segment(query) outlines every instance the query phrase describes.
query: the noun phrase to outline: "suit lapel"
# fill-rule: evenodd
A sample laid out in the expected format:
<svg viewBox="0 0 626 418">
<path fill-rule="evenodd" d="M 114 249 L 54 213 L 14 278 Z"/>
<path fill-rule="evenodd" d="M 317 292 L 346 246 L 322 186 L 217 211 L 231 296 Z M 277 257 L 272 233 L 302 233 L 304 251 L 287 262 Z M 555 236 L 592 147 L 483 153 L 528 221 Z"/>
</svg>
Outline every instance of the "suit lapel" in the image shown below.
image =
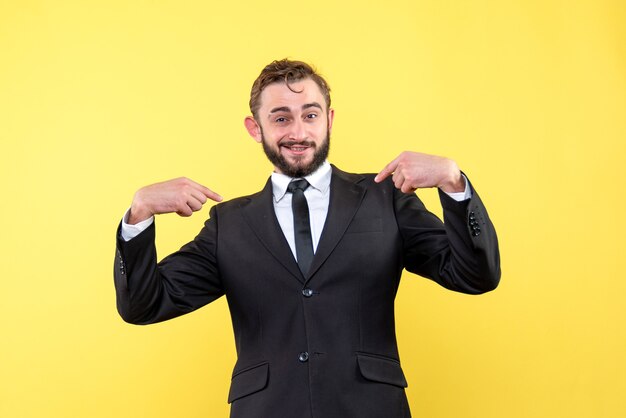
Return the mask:
<svg viewBox="0 0 626 418">
<path fill-rule="evenodd" d="M 294 276 L 300 281 L 304 283 L 304 279 L 301 273 L 276 217 L 273 205 L 272 185 L 269 179 L 263 190 L 249 198 L 241 204 L 243 215 L 248 225 L 254 232 L 263 245 L 276 259 L 281 264 Z"/>
<path fill-rule="evenodd" d="M 336 247 L 346 230 L 361 204 L 366 190 L 365 188 L 358 184 L 364 177 L 346 173 L 332 166 L 333 171 L 330 188 L 330 199 L 328 212 L 322 233 L 310 270 L 307 275 L 306 279 L 309 280 L 322 265 Z"/>
</svg>

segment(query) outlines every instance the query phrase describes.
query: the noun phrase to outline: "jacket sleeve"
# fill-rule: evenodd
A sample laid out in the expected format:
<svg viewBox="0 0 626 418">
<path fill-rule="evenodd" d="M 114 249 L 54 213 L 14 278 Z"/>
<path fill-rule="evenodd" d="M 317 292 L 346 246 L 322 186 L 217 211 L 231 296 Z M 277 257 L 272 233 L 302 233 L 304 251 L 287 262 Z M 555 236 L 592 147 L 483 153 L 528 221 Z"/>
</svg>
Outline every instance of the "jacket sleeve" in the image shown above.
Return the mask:
<svg viewBox="0 0 626 418">
<path fill-rule="evenodd" d="M 118 312 L 125 321 L 134 324 L 147 324 L 167 320 L 195 310 L 211 302 L 224 294 L 221 283 L 216 259 L 217 235 L 217 221 L 214 207 L 209 218 L 196 238 L 158 263 L 155 242 L 155 223 L 130 241 L 124 241 L 120 235 L 120 226 L 117 233 L 116 261 L 114 267 L 114 279 Z"/>
<path fill-rule="evenodd" d="M 458 202 L 439 190 L 439 194 L 444 214 L 444 223 L 427 210 L 415 194 L 405 194 L 395 190 L 395 208 L 398 224 L 402 235 L 404 250 L 404 266 L 408 271 L 433 280 L 448 289 L 469 294 L 479 294 L 493 290 L 498 286 L 501 274 L 498 242 L 495 229 L 477 192 L 472 187 L 472 198 Z"/>
</svg>

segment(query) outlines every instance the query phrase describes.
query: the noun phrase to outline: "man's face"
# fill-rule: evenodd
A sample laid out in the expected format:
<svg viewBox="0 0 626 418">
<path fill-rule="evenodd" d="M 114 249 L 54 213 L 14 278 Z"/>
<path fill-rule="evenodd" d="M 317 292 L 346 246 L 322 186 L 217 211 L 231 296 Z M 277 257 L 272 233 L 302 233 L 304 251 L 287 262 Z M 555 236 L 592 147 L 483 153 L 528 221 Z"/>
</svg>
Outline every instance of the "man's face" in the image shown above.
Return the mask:
<svg viewBox="0 0 626 418">
<path fill-rule="evenodd" d="M 317 84 L 311 78 L 289 84 L 293 92 L 282 82 L 272 84 L 266 87 L 261 94 L 261 105 L 257 114 L 258 121 L 251 117 L 246 117 L 245 124 L 250 134 L 258 142 L 262 143 L 265 153 L 274 166 L 276 172 L 293 177 L 303 177 L 315 171 L 327 158 L 329 147 L 330 132 L 332 127 L 333 110 L 327 110 L 324 98 Z"/>
</svg>

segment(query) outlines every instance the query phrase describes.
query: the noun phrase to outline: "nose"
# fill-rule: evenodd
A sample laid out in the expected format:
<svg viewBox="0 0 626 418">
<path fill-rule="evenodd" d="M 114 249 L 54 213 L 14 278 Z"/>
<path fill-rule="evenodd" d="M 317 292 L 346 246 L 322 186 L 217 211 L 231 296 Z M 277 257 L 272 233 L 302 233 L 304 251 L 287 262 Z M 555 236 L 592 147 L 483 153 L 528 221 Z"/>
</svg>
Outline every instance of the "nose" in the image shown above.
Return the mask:
<svg viewBox="0 0 626 418">
<path fill-rule="evenodd" d="M 307 137 L 306 128 L 304 122 L 298 118 L 291 124 L 291 127 L 290 136 L 292 140 L 305 140 Z"/>
</svg>

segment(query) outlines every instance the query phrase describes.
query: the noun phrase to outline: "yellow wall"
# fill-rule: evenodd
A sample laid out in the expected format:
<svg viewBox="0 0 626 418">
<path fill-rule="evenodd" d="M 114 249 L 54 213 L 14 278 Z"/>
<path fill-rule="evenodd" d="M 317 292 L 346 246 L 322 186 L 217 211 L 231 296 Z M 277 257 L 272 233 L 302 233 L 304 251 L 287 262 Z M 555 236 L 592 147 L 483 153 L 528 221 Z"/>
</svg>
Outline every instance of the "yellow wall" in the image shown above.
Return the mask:
<svg viewBox="0 0 626 418">
<path fill-rule="evenodd" d="M 626 315 L 624 175 L 626 162 L 626 6 L 622 0 L 344 1 L 285 2 L 169 1 L 3 1 L 0 5 L 0 417 L 224 417 L 235 345 L 224 299 L 183 318 L 150 327 L 127 326 L 116 314 L 112 277 L 115 228 L 137 187 L 183 174 L 230 198 L 258 190 L 271 170 L 260 149 L 242 128 L 250 85 L 264 64 L 276 58 L 289 57 L 314 62 L 331 83 L 336 114 L 330 160 L 348 171 L 377 171 L 404 149 L 453 156 L 476 185 L 488 207 L 500 235 L 503 270 L 501 288 L 481 298 L 455 294 L 422 279 L 405 275 L 397 303 L 398 337 L 414 416 L 431 418 L 626 417 Z M 165 256 L 195 235 L 209 212 L 207 208 L 192 218 L 158 217 L 158 249 Z M 434 191 L 419 192 L 434 211 L 440 212 Z"/>
</svg>

